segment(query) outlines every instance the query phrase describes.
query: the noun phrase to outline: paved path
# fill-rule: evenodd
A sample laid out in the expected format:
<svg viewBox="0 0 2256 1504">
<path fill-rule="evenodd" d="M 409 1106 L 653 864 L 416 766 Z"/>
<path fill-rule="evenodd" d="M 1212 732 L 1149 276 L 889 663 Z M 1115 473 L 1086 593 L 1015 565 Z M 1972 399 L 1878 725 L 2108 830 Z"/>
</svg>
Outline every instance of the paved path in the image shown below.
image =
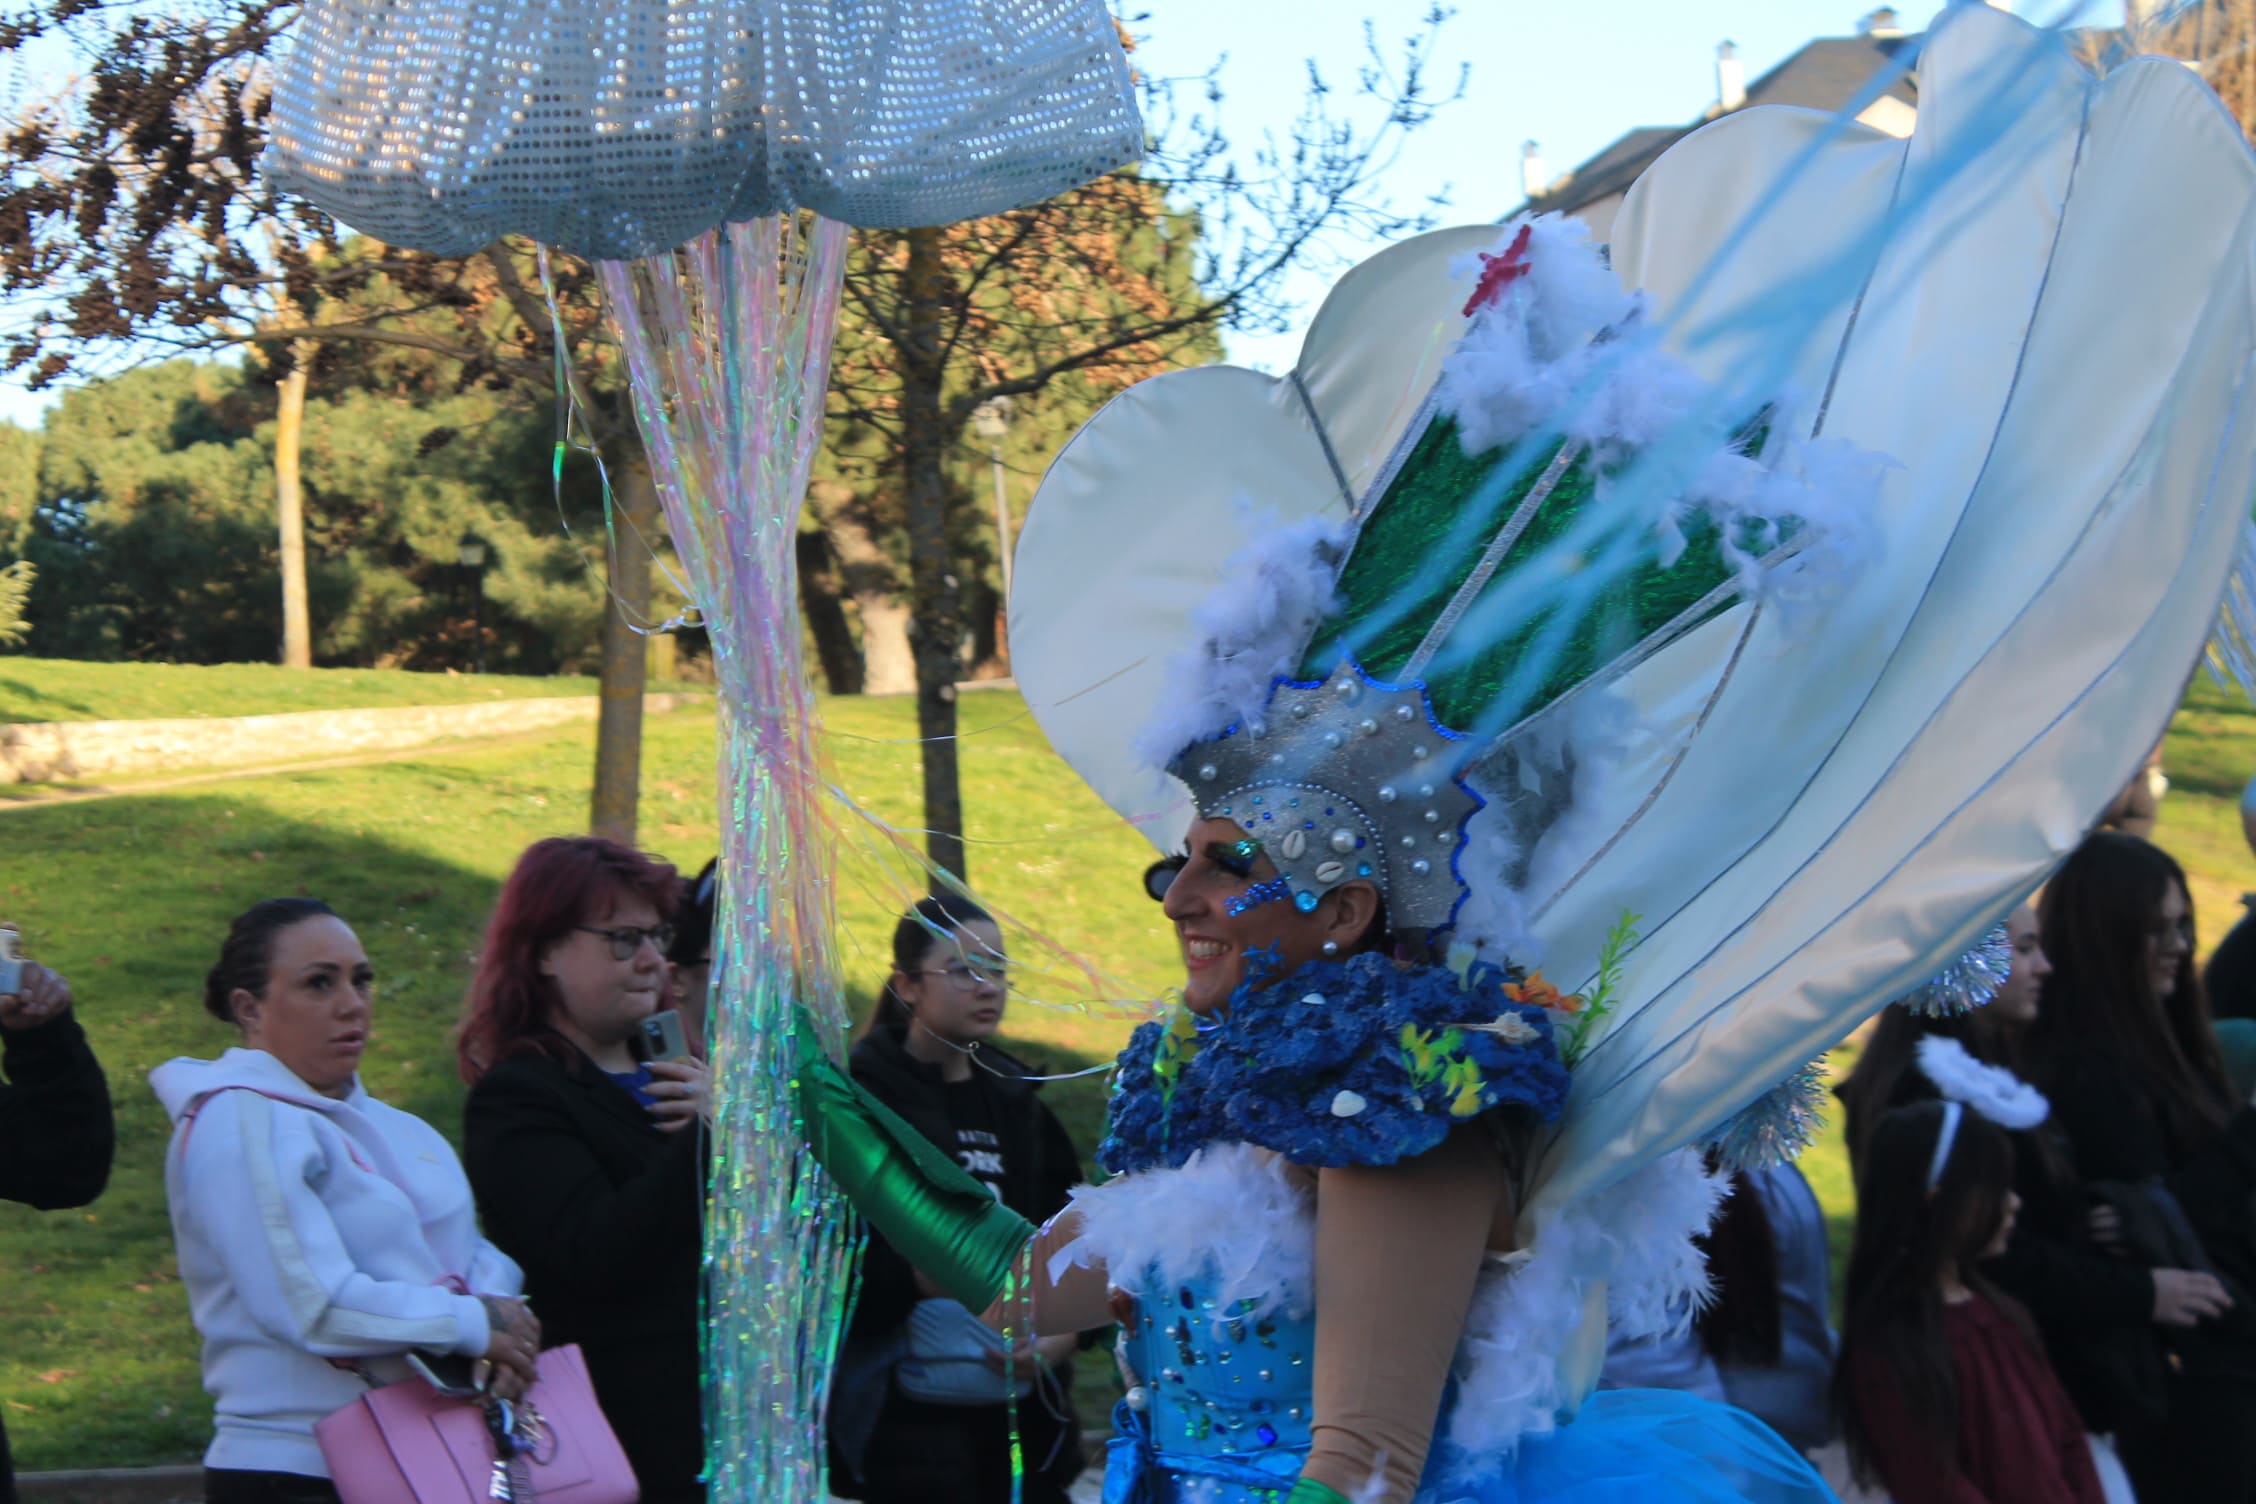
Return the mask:
<svg viewBox="0 0 2256 1504">
<path fill-rule="evenodd" d="M 414 747 L 318 759 L 217 769 L 103 783 L 0 784 L 0 816 L 45 806 L 164 792 L 222 782 L 384 763 L 421 761 L 465 749 L 481 749 L 544 742 L 576 727 L 566 725 L 507 735 L 450 739 Z M 594 722 L 584 726 L 592 744 Z"/>
</svg>

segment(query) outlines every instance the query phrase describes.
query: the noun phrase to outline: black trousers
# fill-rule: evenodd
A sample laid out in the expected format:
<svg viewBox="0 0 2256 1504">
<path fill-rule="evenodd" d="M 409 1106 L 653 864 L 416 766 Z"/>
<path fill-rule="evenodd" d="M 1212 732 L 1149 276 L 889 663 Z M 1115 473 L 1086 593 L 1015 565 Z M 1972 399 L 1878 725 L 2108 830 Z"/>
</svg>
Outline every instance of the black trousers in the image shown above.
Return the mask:
<svg viewBox="0 0 2256 1504">
<path fill-rule="evenodd" d="M 1011 1497 L 1011 1432 L 1009 1412 L 1004 1406 L 959 1407 L 931 1405 L 914 1400 L 893 1389 L 866 1454 L 858 1496 L 866 1504 L 1009 1504 Z M 1077 1421 L 1069 1401 L 1063 1419 L 1052 1415 L 1037 1396 L 1016 1406 L 1023 1469 L 1022 1504 L 1067 1504 L 1067 1491 L 1084 1466 Z"/>
<path fill-rule="evenodd" d="M 339 1495 L 330 1480 L 296 1473 L 206 1468 L 204 1472 L 204 1504 L 339 1504 Z"/>
<path fill-rule="evenodd" d="M 2256 1504 L 2256 1387 L 2243 1380 L 2197 1376 L 2179 1372 L 2170 1376 L 2168 1417 L 2161 1424 L 2118 1435 L 2120 1454 L 2140 1499 L 2206 1504 Z"/>
</svg>

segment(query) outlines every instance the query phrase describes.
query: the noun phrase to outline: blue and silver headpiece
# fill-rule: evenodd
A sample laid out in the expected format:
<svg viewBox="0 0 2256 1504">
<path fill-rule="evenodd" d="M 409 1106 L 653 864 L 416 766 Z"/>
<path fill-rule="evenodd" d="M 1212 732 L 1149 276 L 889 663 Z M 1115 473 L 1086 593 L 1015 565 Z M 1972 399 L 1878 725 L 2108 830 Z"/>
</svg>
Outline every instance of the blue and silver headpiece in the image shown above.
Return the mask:
<svg viewBox="0 0 2256 1504">
<path fill-rule="evenodd" d="M 1265 716 L 1188 747 L 1168 769 L 1191 788 L 1200 816 L 1232 819 L 1261 844 L 1281 873 L 1294 906 L 1311 911 L 1324 893 L 1347 882 L 1369 881 L 1385 895 L 1392 924 L 1430 931 L 1451 921 L 1463 891 L 1455 866 L 1471 816 L 1484 802 L 1460 782 L 1460 739 L 1433 721 L 1422 688 L 1377 684 L 1344 663 L 1327 681 L 1278 683 L 1268 699 Z"/>
</svg>

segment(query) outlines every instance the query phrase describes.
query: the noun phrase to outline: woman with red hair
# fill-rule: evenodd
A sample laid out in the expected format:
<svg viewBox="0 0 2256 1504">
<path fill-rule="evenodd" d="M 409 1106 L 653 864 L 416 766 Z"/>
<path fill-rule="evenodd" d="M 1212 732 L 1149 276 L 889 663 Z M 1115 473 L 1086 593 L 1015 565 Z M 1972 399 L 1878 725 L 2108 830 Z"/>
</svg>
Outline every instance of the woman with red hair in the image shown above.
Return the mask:
<svg viewBox="0 0 2256 1504">
<path fill-rule="evenodd" d="M 458 1041 L 461 1072 L 471 1087 L 465 1113 L 465 1162 L 487 1233 L 525 1269 L 527 1293 L 552 1344 L 580 1344 L 601 1402 L 636 1472 L 645 1504 L 703 1500 L 698 1283 L 708 1094 L 702 1061 L 645 1062 L 636 1053 L 640 1023 L 660 1007 L 666 991 L 669 924 L 680 886 L 674 867 L 606 839 L 559 836 L 528 847 L 505 884 L 486 932 Z"/>
</svg>

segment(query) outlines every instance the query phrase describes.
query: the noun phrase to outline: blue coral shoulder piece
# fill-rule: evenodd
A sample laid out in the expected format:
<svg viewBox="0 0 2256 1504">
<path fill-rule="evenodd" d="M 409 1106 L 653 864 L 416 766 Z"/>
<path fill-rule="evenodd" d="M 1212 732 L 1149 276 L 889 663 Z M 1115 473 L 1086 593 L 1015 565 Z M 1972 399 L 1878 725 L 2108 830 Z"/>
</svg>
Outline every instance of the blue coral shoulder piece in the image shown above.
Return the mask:
<svg viewBox="0 0 2256 1504">
<path fill-rule="evenodd" d="M 1568 1076 L 1548 1009 L 1514 998 L 1526 991 L 1512 974 L 1491 964 L 1466 968 L 1402 964 L 1374 954 L 1314 961 L 1281 978 L 1275 951 L 1249 952 L 1247 977 L 1215 1020 L 1197 1020 L 1184 1009 L 1138 1028 L 1115 1074 L 1108 1136 L 1097 1155 L 1109 1174 L 1178 1166 L 1209 1143 L 1244 1142 L 1275 1151 L 1294 1164 L 1321 1167 L 1386 1165 L 1437 1147 L 1455 1125 L 1499 1106 L 1519 1106 L 1550 1122 L 1564 1106 Z"/>
</svg>

